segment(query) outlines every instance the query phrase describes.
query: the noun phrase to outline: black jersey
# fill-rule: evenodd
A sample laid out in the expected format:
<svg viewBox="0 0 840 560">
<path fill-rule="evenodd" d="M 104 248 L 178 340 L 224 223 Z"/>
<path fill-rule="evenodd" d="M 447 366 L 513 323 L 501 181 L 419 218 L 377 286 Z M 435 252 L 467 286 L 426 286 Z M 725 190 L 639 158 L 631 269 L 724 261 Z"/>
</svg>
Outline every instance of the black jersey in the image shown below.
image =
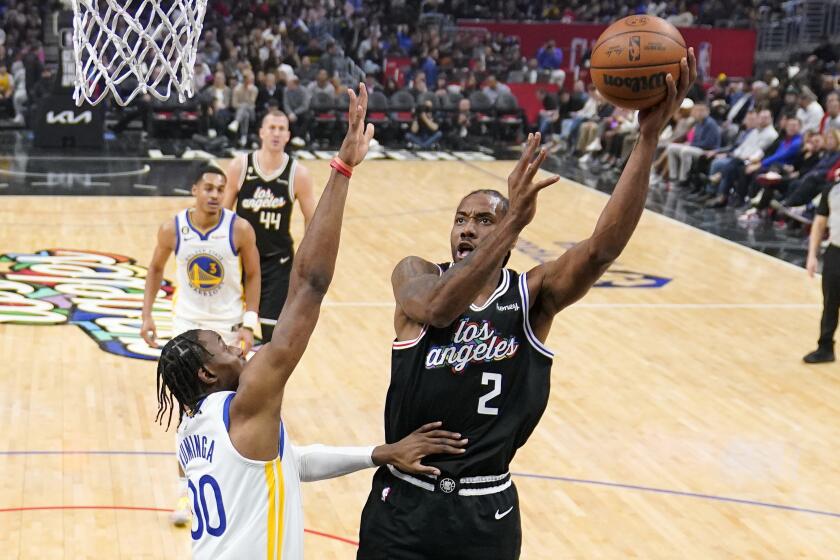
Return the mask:
<svg viewBox="0 0 840 560">
<path fill-rule="evenodd" d="M 268 175 L 261 171 L 255 153 L 248 153 L 244 174 L 237 198 L 237 214 L 249 222 L 255 230 L 257 247 L 261 260 L 276 257 L 284 258 L 291 256 L 293 251 L 293 242 L 290 231 L 290 223 L 294 201 L 294 178 L 296 162 L 291 156 L 286 156 L 286 163 L 275 173 Z"/>
<path fill-rule="evenodd" d="M 396 442 L 425 423 L 442 420 L 444 429 L 460 433 L 470 440 L 463 455 L 438 455 L 427 458 L 423 464 L 434 465 L 449 476 L 479 476 L 505 473 L 517 450 L 527 440 L 544 412 L 548 401 L 553 354 L 540 343 L 529 326 L 526 275 L 506 269 L 502 271 L 500 285 L 482 307 L 472 305 L 449 326 L 444 328 L 425 326 L 418 339 L 395 342 L 392 351 L 391 383 L 387 394 L 385 414 L 386 439 L 388 443 Z"/>
</svg>

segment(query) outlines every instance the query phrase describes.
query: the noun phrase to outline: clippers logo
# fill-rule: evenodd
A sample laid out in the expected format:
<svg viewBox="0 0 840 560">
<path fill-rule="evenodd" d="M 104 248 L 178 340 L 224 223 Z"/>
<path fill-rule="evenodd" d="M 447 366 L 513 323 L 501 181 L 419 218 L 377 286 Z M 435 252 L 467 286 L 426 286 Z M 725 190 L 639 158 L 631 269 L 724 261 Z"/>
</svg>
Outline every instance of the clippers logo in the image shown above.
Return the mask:
<svg viewBox="0 0 840 560">
<path fill-rule="evenodd" d="M 46 120 L 47 124 L 59 124 L 68 125 L 87 124 L 91 123 L 93 119 L 91 111 L 84 111 L 77 115 L 71 110 L 67 110 L 56 113 L 49 111 L 46 116 Z"/>
<path fill-rule="evenodd" d="M 628 51 L 628 57 L 630 62 L 635 62 L 640 60 L 640 55 L 641 51 L 640 44 L 640 36 L 630 36 L 629 40 Z"/>
<path fill-rule="evenodd" d="M 453 492 L 456 488 L 456 484 L 454 480 L 450 478 L 445 478 L 440 481 L 439 486 L 442 491 L 448 494 Z"/>
<path fill-rule="evenodd" d="M 203 295 L 214 295 L 219 289 L 224 279 L 224 268 L 220 259 L 213 255 L 206 253 L 201 253 L 194 256 L 188 261 L 187 268 L 187 275 L 190 287 Z"/>
</svg>

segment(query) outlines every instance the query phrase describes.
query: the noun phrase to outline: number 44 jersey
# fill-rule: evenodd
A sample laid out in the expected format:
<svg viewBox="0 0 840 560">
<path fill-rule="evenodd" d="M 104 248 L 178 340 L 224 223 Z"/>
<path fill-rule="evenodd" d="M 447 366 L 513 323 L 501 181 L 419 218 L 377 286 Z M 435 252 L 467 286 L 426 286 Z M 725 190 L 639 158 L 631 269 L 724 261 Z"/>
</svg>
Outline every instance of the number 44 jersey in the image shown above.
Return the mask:
<svg viewBox="0 0 840 560">
<path fill-rule="evenodd" d="M 530 326 L 526 275 L 503 269 L 499 286 L 483 306 L 472 305 L 445 329 L 425 325 L 418 338 L 393 343 L 391 383 L 387 395 L 385 417 L 387 443 L 396 442 L 423 424 L 440 420 L 444 429 L 460 433 L 469 440 L 465 453 L 460 455 L 440 455 L 427 457 L 423 462 L 437 467 L 449 476 L 478 476 L 505 473 L 516 452 L 527 440 L 544 412 L 548 400 L 553 354 L 537 339 Z M 444 270 L 450 265 L 441 265 Z"/>
</svg>

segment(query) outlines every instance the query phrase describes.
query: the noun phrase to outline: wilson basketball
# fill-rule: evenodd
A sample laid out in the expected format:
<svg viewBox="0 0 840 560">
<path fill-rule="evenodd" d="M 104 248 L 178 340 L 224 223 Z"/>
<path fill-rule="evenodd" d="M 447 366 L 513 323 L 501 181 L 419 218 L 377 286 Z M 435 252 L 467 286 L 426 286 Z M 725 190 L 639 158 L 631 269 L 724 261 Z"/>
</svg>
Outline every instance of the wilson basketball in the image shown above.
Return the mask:
<svg viewBox="0 0 840 560">
<path fill-rule="evenodd" d="M 663 99 L 667 94 L 666 75 L 670 73 L 675 81 L 679 79 L 681 58 L 688 56 L 685 40 L 673 25 L 658 17 L 642 15 L 634 15 L 622 19 L 609 26 L 599 37 L 592 51 L 590 71 L 593 83 L 606 100 L 615 105 L 629 109 L 643 109 L 654 105 Z"/>
</svg>

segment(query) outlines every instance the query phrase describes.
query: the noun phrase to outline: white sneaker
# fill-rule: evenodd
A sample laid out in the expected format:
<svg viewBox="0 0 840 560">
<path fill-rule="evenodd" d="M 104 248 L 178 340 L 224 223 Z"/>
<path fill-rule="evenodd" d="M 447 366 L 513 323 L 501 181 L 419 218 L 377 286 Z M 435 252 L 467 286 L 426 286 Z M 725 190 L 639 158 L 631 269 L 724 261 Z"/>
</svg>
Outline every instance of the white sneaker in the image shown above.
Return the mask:
<svg viewBox="0 0 840 560">
<path fill-rule="evenodd" d="M 235 133 L 238 131 L 239 125 L 239 123 L 236 119 L 229 124 L 227 128 L 232 132 Z"/>
<path fill-rule="evenodd" d="M 591 159 L 591 153 L 587 153 L 578 159 L 579 163 L 584 164 L 588 164 Z"/>
<path fill-rule="evenodd" d="M 173 525 L 177 527 L 184 527 L 190 524 L 191 522 L 192 515 L 189 504 L 189 500 L 187 496 L 182 496 L 178 501 L 175 510 L 172 511 L 170 515 L 170 520 Z"/>
<path fill-rule="evenodd" d="M 207 132 L 207 136 L 212 139 L 217 137 L 217 131 L 213 128 L 209 128 Z"/>
<path fill-rule="evenodd" d="M 294 137 L 290 142 L 292 146 L 299 147 L 303 147 L 305 146 L 305 142 L 302 138 L 298 137 Z"/>
</svg>

